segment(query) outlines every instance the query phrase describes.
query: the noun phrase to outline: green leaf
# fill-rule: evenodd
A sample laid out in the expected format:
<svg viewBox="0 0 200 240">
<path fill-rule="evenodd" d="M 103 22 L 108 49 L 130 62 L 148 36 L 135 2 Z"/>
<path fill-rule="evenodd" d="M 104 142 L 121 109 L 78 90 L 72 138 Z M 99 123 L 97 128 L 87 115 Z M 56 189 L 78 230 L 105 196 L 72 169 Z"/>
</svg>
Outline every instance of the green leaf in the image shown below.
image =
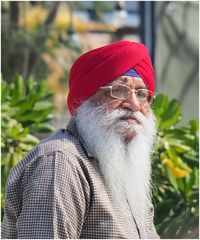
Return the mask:
<svg viewBox="0 0 200 240">
<path fill-rule="evenodd" d="M 12 85 L 11 92 L 11 103 L 13 104 L 17 101 L 24 96 L 24 85 L 23 78 L 21 76 L 17 76 L 14 80 Z"/>
<path fill-rule="evenodd" d="M 34 105 L 37 101 L 39 97 L 38 98 L 37 94 L 32 94 L 34 95 L 27 96 L 21 99 L 20 102 L 17 102 L 17 107 L 19 108 L 18 115 L 16 117 L 27 111 L 30 111 L 33 107 Z"/>
<path fill-rule="evenodd" d="M 189 123 L 192 133 L 194 133 L 198 131 L 199 127 L 198 121 L 196 120 L 192 120 L 190 121 L 189 122 Z"/>
<path fill-rule="evenodd" d="M 177 150 L 176 151 L 180 153 L 192 151 L 192 148 L 189 146 L 185 144 L 183 144 L 183 142 L 181 140 L 173 138 L 169 138 L 168 135 L 165 135 L 165 137 L 163 137 L 163 141 L 164 139 L 166 143 L 167 142 L 168 145 L 173 147 Z"/>
<path fill-rule="evenodd" d="M 30 111 L 26 112 L 26 114 L 21 115 L 17 117 L 17 120 L 21 122 L 23 124 L 27 122 L 28 121 L 37 122 L 37 123 L 41 122 L 45 122 L 47 119 L 48 114 L 51 112 L 52 112 L 52 108 L 48 108 L 50 109 L 42 110 L 38 110 Z"/>
<path fill-rule="evenodd" d="M 32 94 L 36 85 L 36 83 L 33 78 L 34 77 L 29 77 L 27 80 L 26 95 L 28 95 Z"/>
<path fill-rule="evenodd" d="M 12 166 L 15 166 L 19 161 L 20 163 L 20 159 L 21 161 L 23 157 L 22 154 L 20 154 L 16 152 L 12 155 L 12 157 L 11 162 L 12 160 Z"/>
<path fill-rule="evenodd" d="M 192 190 L 192 186 L 194 185 L 195 181 L 195 174 L 193 171 L 191 174 L 187 175 L 186 179 L 185 180 L 185 193 L 187 194 L 191 192 Z"/>
<path fill-rule="evenodd" d="M 49 110 L 52 112 L 54 108 L 52 103 L 50 102 L 37 102 L 34 106 L 33 110 L 37 111 L 40 110 L 44 110 L 42 111 Z"/>
<path fill-rule="evenodd" d="M 9 152 L 5 153 L 5 152 L 1 154 L 1 165 L 4 166 L 2 165 L 7 165 L 8 164 L 9 166 L 10 158 L 11 158 L 11 154 Z"/>
<path fill-rule="evenodd" d="M 29 131 L 30 130 L 26 129 L 20 128 L 20 125 L 19 125 L 15 127 L 13 127 L 11 128 L 9 132 L 10 132 L 10 137 L 14 138 L 12 139 L 14 140 L 18 140 L 23 137 L 26 136 Z"/>
<path fill-rule="evenodd" d="M 164 111 L 161 117 L 161 122 L 159 126 L 160 129 L 163 130 L 169 128 L 179 121 L 181 117 L 179 106 L 178 102 L 176 100 L 172 100 L 169 104 L 165 112 Z"/>
<path fill-rule="evenodd" d="M 33 145 L 32 144 L 28 144 L 20 142 L 18 145 L 22 150 L 28 152 L 33 149 Z"/>
<path fill-rule="evenodd" d="M 161 116 L 167 107 L 168 105 L 168 97 L 163 95 L 157 95 L 153 102 L 151 106 L 152 106 L 152 110 L 153 109 L 156 116 L 159 117 Z"/>
<path fill-rule="evenodd" d="M 175 177 L 171 174 L 170 170 L 166 167 L 166 172 L 169 180 L 172 185 L 177 192 L 178 190 L 178 185 Z"/>
<path fill-rule="evenodd" d="M 185 184 L 184 180 L 186 179 L 180 178 L 176 178 L 176 181 L 178 185 L 178 189 L 183 193 L 185 189 Z"/>
<path fill-rule="evenodd" d="M 25 143 L 30 145 L 34 145 L 33 146 L 37 144 L 38 142 L 39 144 L 39 139 L 33 136 L 34 135 L 27 134 L 27 135 L 19 140 L 23 143 Z"/>
<path fill-rule="evenodd" d="M 40 84 L 36 86 L 36 92 L 38 97 L 38 101 L 39 99 L 42 100 L 47 99 L 52 96 L 52 93 L 47 86 L 48 85 L 44 82 L 41 82 Z"/>
<path fill-rule="evenodd" d="M 10 166 L 12 155 L 12 153 L 10 152 L 6 153 L 8 154 L 3 154 L 2 158 L 3 156 L 2 162 L 3 160 L 3 165 L 2 172 L 1 172 L 3 176 L 4 176 L 3 181 L 6 182 L 5 177 L 6 176 L 8 176 L 10 169 L 12 166 Z"/>
<path fill-rule="evenodd" d="M 4 103 L 8 97 L 9 95 L 10 97 L 10 90 L 7 83 L 6 82 L 2 80 L 1 85 L 1 99 L 2 103 Z"/>
</svg>

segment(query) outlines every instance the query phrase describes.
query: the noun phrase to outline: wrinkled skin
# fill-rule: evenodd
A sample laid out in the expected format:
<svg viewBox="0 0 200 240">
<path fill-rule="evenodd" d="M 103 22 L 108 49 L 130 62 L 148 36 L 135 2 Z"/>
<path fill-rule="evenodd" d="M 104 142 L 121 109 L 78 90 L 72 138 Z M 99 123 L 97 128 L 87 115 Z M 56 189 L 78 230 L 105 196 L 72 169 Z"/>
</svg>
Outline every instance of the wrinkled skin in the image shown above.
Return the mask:
<svg viewBox="0 0 200 240">
<path fill-rule="evenodd" d="M 142 103 L 138 101 L 135 95 L 135 93 L 131 93 L 129 97 L 126 99 L 118 99 L 114 98 L 110 95 L 109 91 L 107 91 L 99 89 L 92 97 L 91 100 L 98 105 L 103 104 L 107 106 L 108 110 L 115 110 L 120 108 L 122 109 L 126 109 L 130 110 L 134 112 L 139 111 L 145 116 L 148 116 L 150 110 L 150 106 L 148 102 Z M 146 88 L 146 87 L 142 79 L 140 78 L 133 77 L 129 76 L 121 76 L 121 77 L 113 81 L 110 85 L 114 84 L 115 83 L 120 83 L 125 84 L 131 88 L 132 89 Z M 131 139 L 134 137 L 135 133 L 134 131 L 131 132 L 129 131 L 123 133 L 123 137 L 127 139 Z M 127 121 L 132 124 L 138 124 L 137 120 L 131 117 L 124 119 L 123 120 Z"/>
</svg>

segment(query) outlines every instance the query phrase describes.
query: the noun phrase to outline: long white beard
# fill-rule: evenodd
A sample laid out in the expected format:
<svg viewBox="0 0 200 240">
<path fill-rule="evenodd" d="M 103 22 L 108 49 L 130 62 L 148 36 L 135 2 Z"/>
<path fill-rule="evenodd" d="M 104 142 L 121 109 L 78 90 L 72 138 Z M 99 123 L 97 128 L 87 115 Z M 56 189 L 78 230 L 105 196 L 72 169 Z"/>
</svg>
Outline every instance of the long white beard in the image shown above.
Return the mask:
<svg viewBox="0 0 200 240">
<path fill-rule="evenodd" d="M 135 112 L 134 116 L 140 124 L 131 124 L 126 121 L 119 120 L 119 118 L 133 114 L 133 112 L 121 109 L 112 111 L 107 111 L 105 105 L 95 106 L 89 99 L 79 107 L 76 117 L 79 132 L 90 150 L 99 161 L 100 167 L 108 186 L 120 209 L 125 216 L 130 216 L 130 211 L 127 207 L 127 200 L 134 213 L 134 209 L 140 213 L 140 217 L 145 218 L 146 207 L 151 197 L 151 162 L 150 157 L 156 131 L 154 114 L 153 116 L 152 110 L 147 118 L 139 112 Z M 119 133 L 127 131 L 127 129 L 134 130 L 136 134 L 132 140 L 127 142 Z"/>
</svg>

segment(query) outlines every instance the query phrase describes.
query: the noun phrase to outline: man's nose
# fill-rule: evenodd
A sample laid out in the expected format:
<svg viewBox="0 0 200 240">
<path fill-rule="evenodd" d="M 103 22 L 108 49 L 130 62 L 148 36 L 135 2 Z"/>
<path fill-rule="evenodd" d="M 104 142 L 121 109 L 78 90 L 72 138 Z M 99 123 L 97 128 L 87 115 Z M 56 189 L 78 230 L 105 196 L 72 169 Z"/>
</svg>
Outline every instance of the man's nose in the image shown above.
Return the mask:
<svg viewBox="0 0 200 240">
<path fill-rule="evenodd" d="M 131 92 L 128 98 L 123 101 L 121 106 L 123 107 L 121 108 L 125 108 L 128 109 L 132 111 L 140 111 L 141 105 L 136 96 L 135 92 Z"/>
</svg>

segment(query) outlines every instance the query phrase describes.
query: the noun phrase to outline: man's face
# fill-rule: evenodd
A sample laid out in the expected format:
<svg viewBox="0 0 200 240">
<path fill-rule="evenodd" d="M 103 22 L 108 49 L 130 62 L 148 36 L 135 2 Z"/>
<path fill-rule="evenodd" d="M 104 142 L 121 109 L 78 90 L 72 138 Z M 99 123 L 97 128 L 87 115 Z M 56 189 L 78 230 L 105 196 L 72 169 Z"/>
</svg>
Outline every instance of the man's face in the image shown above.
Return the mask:
<svg viewBox="0 0 200 240">
<path fill-rule="evenodd" d="M 111 96 L 109 91 L 106 91 L 102 89 L 99 89 L 91 98 L 92 101 L 98 105 L 105 104 L 108 110 L 113 111 L 119 109 L 126 109 L 133 112 L 141 112 L 144 116 L 148 116 L 150 110 L 150 106 L 148 102 L 149 101 L 142 102 L 138 100 L 135 93 L 133 92 L 125 99 L 118 99 L 114 98 Z M 110 85 L 116 84 L 117 83 L 122 84 L 127 86 L 133 90 L 142 89 L 146 88 L 146 87 L 142 79 L 140 78 L 133 77 L 129 76 L 122 76 L 117 79 L 113 81 Z M 127 139 L 132 139 L 136 133 L 132 130 L 128 130 L 125 132 L 123 132 L 122 136 Z M 120 120 L 125 121 L 126 121 L 130 124 L 141 124 L 132 116 L 124 118 Z"/>
</svg>

